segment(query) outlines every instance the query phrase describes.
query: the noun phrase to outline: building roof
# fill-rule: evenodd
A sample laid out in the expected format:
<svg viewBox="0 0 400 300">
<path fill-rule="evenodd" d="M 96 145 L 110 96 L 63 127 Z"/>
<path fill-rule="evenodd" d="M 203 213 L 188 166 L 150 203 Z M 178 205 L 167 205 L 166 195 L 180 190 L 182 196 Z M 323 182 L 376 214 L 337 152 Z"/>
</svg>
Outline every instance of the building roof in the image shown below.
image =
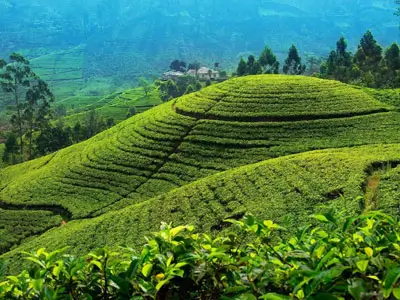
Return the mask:
<svg viewBox="0 0 400 300">
<path fill-rule="evenodd" d="M 187 71 L 187 74 L 190 75 L 196 75 L 197 73 L 198 72 L 194 69 L 191 69 Z"/>
<path fill-rule="evenodd" d="M 169 71 L 162 74 L 165 76 L 173 76 L 178 77 L 186 75 L 182 72 L 176 71 Z"/>
<path fill-rule="evenodd" d="M 205 67 L 201 67 L 198 71 L 198 74 L 208 74 L 210 69 Z"/>
</svg>

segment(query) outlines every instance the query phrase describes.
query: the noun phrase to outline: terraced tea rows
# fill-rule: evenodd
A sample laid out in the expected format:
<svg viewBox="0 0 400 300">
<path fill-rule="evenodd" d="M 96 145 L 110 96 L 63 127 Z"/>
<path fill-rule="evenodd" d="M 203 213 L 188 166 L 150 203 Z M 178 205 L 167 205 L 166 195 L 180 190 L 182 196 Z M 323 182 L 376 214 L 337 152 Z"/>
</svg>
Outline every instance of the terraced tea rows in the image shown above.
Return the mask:
<svg viewBox="0 0 400 300">
<path fill-rule="evenodd" d="M 255 76 L 232 80 L 159 106 L 135 117 L 85 142 L 60 151 L 55 154 L 27 164 L 9 168 L 0 172 L 0 200 L 6 210 L 8 205 L 32 209 L 51 206 L 56 210 L 64 210 L 71 220 L 89 218 L 136 204 L 142 209 L 141 203 L 189 183 L 229 169 L 255 163 L 280 156 L 318 149 L 377 144 L 400 143 L 400 114 L 394 111 L 382 112 L 391 109 L 361 91 L 339 83 L 312 78 L 283 76 Z M 18 239 L 18 235 L 8 231 L 9 240 Z M 278 112 L 276 105 L 282 101 L 282 110 Z M 260 198 L 259 194 L 254 194 L 254 201 Z M 315 106 L 310 114 L 310 102 Z M 304 122 L 304 116 L 312 118 Z M 251 103 L 260 103 L 259 108 Z M 253 198 L 250 190 L 247 197 Z M 305 104 L 309 110 L 302 109 Z"/>
<path fill-rule="evenodd" d="M 121 244 L 140 245 L 145 235 L 156 230 L 162 221 L 178 224 L 190 223 L 196 225 L 200 230 L 218 232 L 227 226 L 222 220 L 229 218 L 238 218 L 249 212 L 257 216 L 278 221 L 290 230 L 296 228 L 304 222 L 308 222 L 307 216 L 320 210 L 322 206 L 345 207 L 348 212 L 364 210 L 365 204 L 356 197 L 364 194 L 363 187 L 372 166 L 378 163 L 397 165 L 400 161 L 400 145 L 374 146 L 361 147 L 309 152 L 270 160 L 256 164 L 242 167 L 208 177 L 144 202 L 88 220 L 73 221 L 60 228 L 54 229 L 43 235 L 0 257 L 7 261 L 18 261 L 18 251 L 36 249 L 42 247 L 53 249 L 71 246 L 69 252 L 76 254 L 86 253 L 94 248 L 105 246 L 114 247 Z M 387 172 L 389 187 L 399 193 L 400 190 L 396 175 Z M 394 204 L 383 201 L 377 204 L 377 208 L 391 210 Z M 9 266 L 16 269 L 17 263 Z M 346 200 L 339 199 L 342 194 Z"/>
<path fill-rule="evenodd" d="M 338 117 L 345 117 L 386 111 L 390 108 L 362 91 L 336 81 L 330 81 L 304 77 L 290 77 L 279 75 L 270 75 L 267 81 L 265 76 L 254 76 L 230 80 L 219 85 L 185 97 L 177 101 L 176 108 L 178 112 L 188 115 L 202 114 L 207 107 L 211 105 L 212 109 L 206 114 L 206 118 L 213 119 L 237 121 L 289 121 L 308 120 Z"/>
</svg>

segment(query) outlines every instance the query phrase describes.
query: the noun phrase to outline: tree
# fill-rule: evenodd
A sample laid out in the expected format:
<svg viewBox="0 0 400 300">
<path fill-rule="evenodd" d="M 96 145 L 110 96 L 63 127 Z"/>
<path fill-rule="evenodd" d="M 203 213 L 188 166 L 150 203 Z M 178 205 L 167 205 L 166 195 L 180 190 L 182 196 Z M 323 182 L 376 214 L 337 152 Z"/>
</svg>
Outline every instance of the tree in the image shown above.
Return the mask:
<svg viewBox="0 0 400 300">
<path fill-rule="evenodd" d="M 345 38 L 341 37 L 336 44 L 336 51 L 332 50 L 325 64 L 325 69 L 322 75 L 328 78 L 332 78 L 344 82 L 349 82 L 353 77 L 353 66 L 352 57 L 351 53 L 347 51 L 347 42 Z"/>
<path fill-rule="evenodd" d="M 382 77 L 385 77 L 385 85 L 391 87 L 398 87 L 400 84 L 400 49 L 397 43 L 393 43 L 390 47 L 387 48 L 384 54 L 384 62 L 385 62 L 381 69 Z"/>
<path fill-rule="evenodd" d="M 149 92 L 151 92 L 152 88 L 152 84 L 145 78 L 144 77 L 140 77 L 139 80 L 139 85 L 143 90 L 145 94 L 146 98 L 147 97 Z"/>
<path fill-rule="evenodd" d="M 259 63 L 263 70 L 264 75 L 265 74 L 278 74 L 279 72 L 279 67 L 280 63 L 278 62 L 276 57 L 272 51 L 267 45 L 262 52 L 259 58 Z"/>
<path fill-rule="evenodd" d="M 355 62 L 357 63 L 361 70 L 365 71 L 376 70 L 379 66 L 382 59 L 382 54 L 383 50 L 381 46 L 377 42 L 373 36 L 372 32 L 369 29 L 363 36 L 360 41 L 357 51 L 355 55 Z"/>
<path fill-rule="evenodd" d="M 298 53 L 298 51 L 295 45 L 293 43 L 289 50 L 288 55 L 288 56 L 285 61 L 285 64 L 283 68 L 283 72 L 286 74 L 293 75 L 300 75 L 304 73 L 306 69 L 306 65 L 302 65 L 301 58 Z"/>
<path fill-rule="evenodd" d="M 128 109 L 127 118 L 133 117 L 132 116 L 136 115 L 136 111 L 135 107 L 131 107 Z"/>
<path fill-rule="evenodd" d="M 258 60 L 257 61 L 253 55 L 250 55 L 248 58 L 246 72 L 246 74 L 251 75 L 261 74 L 262 73 L 262 69 L 260 64 Z"/>
<path fill-rule="evenodd" d="M 61 117 L 65 117 L 67 114 L 67 109 L 65 105 L 62 104 L 57 106 L 54 109 L 54 113 L 55 117 L 59 118 Z"/>
<path fill-rule="evenodd" d="M 384 55 L 385 59 L 386 65 L 390 71 L 394 72 L 395 71 L 400 70 L 400 49 L 397 43 L 393 43 L 390 47 L 387 48 Z"/>
<path fill-rule="evenodd" d="M 243 57 L 242 57 L 238 65 L 237 70 L 237 75 L 240 76 L 245 76 L 247 72 L 247 67 L 246 62 Z"/>
<path fill-rule="evenodd" d="M 20 154 L 23 154 L 24 119 L 23 118 L 24 102 L 23 95 L 30 86 L 32 80 L 37 79 L 36 74 L 31 70 L 29 61 L 21 55 L 17 53 L 13 53 L 10 57 L 10 63 L 8 64 L 3 60 L 1 60 L 0 65 L 4 71 L 0 75 L 0 83 L 4 92 L 11 94 L 14 113 L 11 118 L 11 122 L 16 128 L 18 133 L 20 150 Z"/>
<path fill-rule="evenodd" d="M 184 72 L 186 71 L 186 62 L 177 60 L 173 60 L 175 61 L 172 61 L 170 65 L 170 69 L 175 71 Z"/>
<path fill-rule="evenodd" d="M 36 139 L 36 148 L 37 154 L 41 156 L 50 153 L 54 152 L 58 150 L 69 146 L 72 144 L 71 137 L 72 132 L 70 127 L 64 128 L 63 124 L 60 122 L 54 127 L 49 124 L 41 130 L 39 135 Z"/>
<path fill-rule="evenodd" d="M 354 58 L 354 62 L 358 67 L 360 71 L 361 78 L 361 82 L 368 86 L 373 87 L 380 87 L 383 83 L 381 74 L 382 62 L 382 55 L 383 49 L 377 42 L 369 29 L 363 36 L 360 41 L 357 51 Z"/>
<path fill-rule="evenodd" d="M 18 146 L 17 136 L 13 133 L 10 133 L 7 138 L 5 142 L 5 150 L 3 154 L 2 160 L 6 163 L 12 162 L 10 163 L 14 164 L 17 162 L 15 156 L 15 155 L 17 152 L 19 147 Z M 11 160 L 10 158 L 11 155 Z"/>
<path fill-rule="evenodd" d="M 82 128 L 82 126 L 80 122 L 78 121 L 74 126 L 72 130 L 72 138 L 74 143 L 76 143 L 82 140 L 81 132 Z"/>
<path fill-rule="evenodd" d="M 114 118 L 109 118 L 106 120 L 106 124 L 107 128 L 111 128 L 112 127 L 115 125 L 115 121 Z"/>
<path fill-rule="evenodd" d="M 314 55 L 306 55 L 307 69 L 309 75 L 312 75 L 319 72 L 321 67 L 322 60 L 323 59 Z"/>
<path fill-rule="evenodd" d="M 28 138 L 28 149 L 29 159 L 33 159 L 33 137 L 34 131 L 41 130 L 47 127 L 49 122 L 50 114 L 50 102 L 54 101 L 54 96 L 50 90 L 46 82 L 40 79 L 38 79 L 28 90 L 26 93 L 26 101 L 23 113 L 23 117 L 27 124 L 27 129 L 26 134 Z"/>
<path fill-rule="evenodd" d="M 158 89 L 160 93 L 160 96 L 163 102 L 169 101 L 171 99 L 180 96 L 179 90 L 177 84 L 172 80 L 170 79 L 166 81 L 157 81 L 156 84 L 158 85 Z"/>
<path fill-rule="evenodd" d="M 188 67 L 188 70 L 196 70 L 196 73 L 200 68 L 201 66 L 199 62 L 192 62 L 194 63 L 190 63 Z"/>
<path fill-rule="evenodd" d="M 196 91 L 193 85 L 189 85 L 186 90 L 185 93 L 186 94 L 188 94 L 192 93 Z"/>
</svg>

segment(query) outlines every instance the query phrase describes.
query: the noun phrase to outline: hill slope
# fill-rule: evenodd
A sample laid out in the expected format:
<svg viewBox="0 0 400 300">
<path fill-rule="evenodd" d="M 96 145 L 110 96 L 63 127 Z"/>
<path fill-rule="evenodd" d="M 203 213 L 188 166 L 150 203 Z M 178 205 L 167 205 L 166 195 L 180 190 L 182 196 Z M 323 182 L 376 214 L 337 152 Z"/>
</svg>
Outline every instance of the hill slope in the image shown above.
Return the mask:
<svg viewBox="0 0 400 300">
<path fill-rule="evenodd" d="M 9 266 L 14 272 L 20 268 L 19 254 L 21 250 L 28 251 L 40 248 L 55 249 L 70 246 L 69 252 L 76 254 L 84 254 L 95 248 L 105 246 L 113 247 L 126 244 L 139 247 L 144 241 L 145 235 L 157 230 L 162 221 L 177 224 L 193 224 L 202 231 L 218 232 L 228 226 L 222 221 L 227 218 L 239 218 L 246 213 L 251 213 L 262 218 L 275 220 L 291 230 L 306 222 L 309 215 L 325 206 L 341 208 L 345 207 L 348 212 L 359 212 L 372 205 L 375 209 L 384 209 L 392 213 L 398 213 L 398 196 L 400 192 L 398 181 L 400 177 L 400 144 L 380 146 L 377 145 L 310 152 L 273 159 L 224 172 L 197 181 L 154 198 L 92 219 L 73 221 L 63 226 L 56 228 L 0 257 L 6 261 L 14 261 Z M 379 200 L 368 196 L 368 186 L 371 175 L 382 182 L 382 188 Z"/>
<path fill-rule="evenodd" d="M 61 223 L 61 218 L 67 221 L 82 219 L 87 219 L 134 205 L 143 209 L 148 200 L 197 180 L 237 167 L 241 167 L 281 156 L 318 149 L 348 147 L 367 145 L 400 143 L 400 114 L 387 105 L 358 89 L 333 81 L 320 80 L 315 78 L 267 75 L 234 79 L 164 104 L 132 118 L 89 140 L 40 159 L 0 171 L 0 208 L 6 222 L 0 225 L 3 238 L 0 251 L 5 252 L 32 236 L 39 234 Z M 251 190 L 247 196 L 255 201 L 261 197 Z M 327 199 L 332 191 L 341 189 L 326 186 Z M 142 218 L 137 228 L 150 228 Z M 89 230 L 94 240 L 104 238 Z M 391 161 L 398 157 L 389 151 Z M 16 225 L 22 226 L 22 230 L 13 230 Z M 279 193 L 273 193 L 271 198 L 276 198 Z M 26 220 L 23 224 L 19 222 L 22 217 Z M 161 214 L 166 220 L 169 214 Z M 288 198 L 283 194 L 282 202 Z M 322 196 L 312 201 L 322 200 Z M 212 220 L 217 220 L 210 214 Z"/>
</svg>

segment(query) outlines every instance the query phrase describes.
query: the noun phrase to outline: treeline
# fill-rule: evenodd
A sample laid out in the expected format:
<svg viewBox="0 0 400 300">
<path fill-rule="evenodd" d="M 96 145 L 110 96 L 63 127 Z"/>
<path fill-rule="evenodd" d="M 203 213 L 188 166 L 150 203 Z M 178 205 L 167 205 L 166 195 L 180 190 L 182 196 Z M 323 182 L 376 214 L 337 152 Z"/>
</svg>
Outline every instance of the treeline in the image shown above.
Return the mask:
<svg viewBox="0 0 400 300">
<path fill-rule="evenodd" d="M 3 59 L 0 60 L 0 86 L 5 96 L 3 100 L 11 114 L 10 122 L 11 130 L 6 136 L 4 151 L 1 160 L 6 164 L 14 164 L 42 156 L 66 147 L 72 144 L 85 140 L 106 129 L 114 125 L 114 119 L 108 119 L 106 120 L 97 114 L 95 110 L 90 111 L 84 121 L 78 122 L 72 127 L 66 126 L 60 121 L 57 122 L 57 116 L 65 114 L 65 107 L 60 113 L 60 107 L 51 108 L 51 104 L 54 100 L 54 95 L 50 90 L 47 83 L 32 71 L 29 61 L 20 54 L 13 53 L 7 61 Z"/>
<path fill-rule="evenodd" d="M 326 79 L 334 79 L 347 83 L 376 88 L 395 88 L 400 87 L 400 50 L 399 45 L 395 42 L 385 50 L 375 39 L 371 31 L 368 30 L 362 37 L 355 53 L 348 51 L 348 44 L 345 38 L 341 37 L 336 44 L 336 49 L 331 51 L 328 57 L 325 59 L 317 57 L 309 57 L 307 61 L 309 69 L 309 75 L 315 76 Z M 272 50 L 268 46 L 263 50 L 258 59 L 251 54 L 246 61 L 243 57 L 239 63 L 235 75 L 240 76 L 263 74 L 279 74 L 280 72 L 291 75 L 298 75 L 305 74 L 307 68 L 305 63 L 304 65 L 295 45 L 292 45 L 284 62 L 282 69 L 280 69 L 280 64 Z"/>
</svg>

